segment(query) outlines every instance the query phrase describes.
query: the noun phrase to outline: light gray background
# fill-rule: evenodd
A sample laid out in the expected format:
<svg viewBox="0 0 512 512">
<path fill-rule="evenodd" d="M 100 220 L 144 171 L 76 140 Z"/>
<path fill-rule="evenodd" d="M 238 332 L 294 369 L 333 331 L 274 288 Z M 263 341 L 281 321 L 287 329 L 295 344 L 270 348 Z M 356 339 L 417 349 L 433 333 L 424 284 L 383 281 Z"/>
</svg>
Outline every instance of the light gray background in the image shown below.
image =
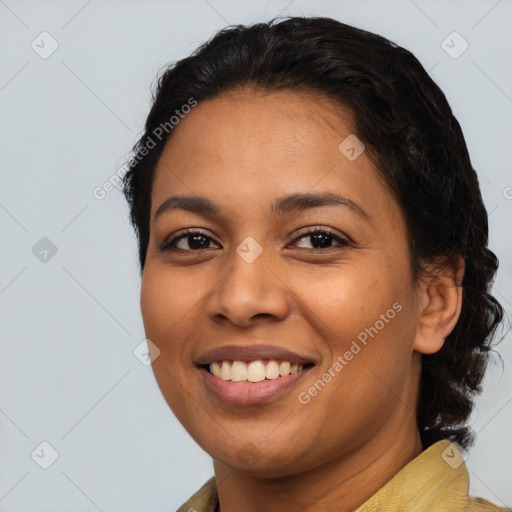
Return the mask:
<svg viewBox="0 0 512 512">
<path fill-rule="evenodd" d="M 223 0 L 157 1 L 42 1 L 0 0 L 0 159 L 1 173 L 0 196 L 1 261 L 0 270 L 0 325 L 2 336 L 0 364 L 0 511 L 173 511 L 213 474 L 211 460 L 188 436 L 165 403 L 150 371 L 132 353 L 144 338 L 139 306 L 139 282 L 135 238 L 127 219 L 128 209 L 120 192 L 114 189 L 101 201 L 91 193 L 118 169 L 141 130 L 150 105 L 149 88 L 160 66 L 189 54 L 196 46 L 227 24 L 267 20 L 276 15 L 325 15 L 381 34 L 413 51 L 444 91 L 464 131 L 474 167 L 479 173 L 483 195 L 490 215 L 491 247 L 502 259 L 495 292 L 509 312 L 512 300 L 511 236 L 512 187 L 512 67 L 512 4 L 511 0 L 445 1 L 364 1 L 288 0 L 241 2 Z M 479 437 L 467 460 L 471 492 L 503 506 L 512 506 L 512 393 L 511 384 L 512 352 L 509 332 L 498 348 L 506 365 L 503 373 L 499 364 L 492 365 L 472 423 Z M 30 456 L 44 440 L 58 451 L 58 459 L 45 471 Z M 48 31 L 60 47 L 44 60 L 30 46 L 42 31 Z M 470 44 L 456 60 L 449 56 L 440 45 L 455 30 Z M 42 237 L 48 237 L 59 251 L 45 263 L 39 260 L 31 250 Z M 39 460 L 50 455 L 43 447 Z"/>
</svg>

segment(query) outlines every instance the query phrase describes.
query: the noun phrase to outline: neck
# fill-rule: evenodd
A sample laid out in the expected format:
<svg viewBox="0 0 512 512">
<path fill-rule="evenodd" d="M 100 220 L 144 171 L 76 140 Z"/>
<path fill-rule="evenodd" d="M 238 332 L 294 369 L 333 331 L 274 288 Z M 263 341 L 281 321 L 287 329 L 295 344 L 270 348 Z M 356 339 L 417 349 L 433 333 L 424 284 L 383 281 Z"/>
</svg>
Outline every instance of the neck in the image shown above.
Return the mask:
<svg viewBox="0 0 512 512">
<path fill-rule="evenodd" d="M 215 459 L 214 467 L 220 503 L 220 512 L 259 512 L 263 510 L 270 512 L 280 512 L 288 510 L 307 510 L 311 512 L 334 510 L 341 512 L 354 511 L 380 489 L 401 469 L 423 451 L 419 432 L 415 423 L 406 424 L 402 416 L 377 435 L 351 452 L 329 460 L 323 464 L 305 472 L 279 478 L 268 478 L 251 476 L 243 471 L 233 470 Z"/>
</svg>

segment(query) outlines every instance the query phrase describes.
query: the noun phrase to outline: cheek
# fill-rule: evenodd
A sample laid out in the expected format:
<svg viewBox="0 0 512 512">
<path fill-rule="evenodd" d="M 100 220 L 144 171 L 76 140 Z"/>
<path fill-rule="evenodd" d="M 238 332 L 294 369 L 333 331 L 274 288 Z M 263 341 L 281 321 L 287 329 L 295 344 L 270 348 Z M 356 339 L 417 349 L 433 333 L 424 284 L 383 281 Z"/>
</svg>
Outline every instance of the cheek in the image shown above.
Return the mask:
<svg viewBox="0 0 512 512">
<path fill-rule="evenodd" d="M 301 280 L 297 295 L 302 297 L 303 301 L 310 316 L 310 320 L 323 335 L 333 351 L 337 353 L 343 352 L 348 349 L 347 345 L 361 334 L 360 338 L 364 338 L 365 330 L 373 327 L 377 321 L 377 331 L 389 330 L 389 325 L 396 322 L 397 312 L 393 307 L 393 303 L 401 301 L 401 292 L 374 266 L 360 270 L 355 268 L 334 270 L 322 277 Z M 380 318 L 384 314 L 384 321 Z"/>
<path fill-rule="evenodd" d="M 184 384 L 189 377 L 190 366 L 184 362 L 189 360 L 189 341 L 194 329 L 194 316 L 197 312 L 197 300 L 185 293 L 181 292 L 181 285 L 174 275 L 170 277 L 169 270 L 156 272 L 154 268 L 147 267 L 141 286 L 141 297 L 140 302 L 145 334 L 158 348 L 160 352 L 152 364 L 153 373 L 165 399 L 178 416 L 184 407 L 182 402 L 183 388 Z"/>
<path fill-rule="evenodd" d="M 167 269 L 163 270 L 154 265 L 148 265 L 145 270 L 141 285 L 140 305 L 146 334 L 151 340 L 151 335 L 164 346 L 180 339 L 179 333 L 183 331 L 184 326 L 191 322 L 191 317 L 196 313 L 197 303 L 204 292 L 197 286 L 191 287 L 190 282 L 195 282 L 189 277 L 180 279 L 179 272 Z"/>
<path fill-rule="evenodd" d="M 146 267 L 141 286 L 140 305 L 146 336 L 151 339 L 160 347 L 163 330 L 169 328 L 169 316 L 174 308 L 172 297 L 169 297 L 169 290 L 164 280 L 158 279 L 146 265 Z"/>
<path fill-rule="evenodd" d="M 187 413 L 187 390 L 185 385 L 190 369 L 182 363 L 186 355 L 187 342 L 193 329 L 194 304 L 198 301 L 187 300 L 187 294 L 182 292 L 179 280 L 167 270 L 163 271 L 155 266 L 146 264 L 141 286 L 140 302 L 141 310 L 146 337 L 152 341 L 158 348 L 160 352 L 151 365 L 154 376 L 164 398 L 179 420 L 186 423 Z"/>
<path fill-rule="evenodd" d="M 362 273 L 353 268 L 346 272 L 332 272 L 330 278 L 302 280 L 299 293 L 308 307 L 302 311 L 309 316 L 307 321 L 323 339 L 323 372 L 327 370 L 337 362 L 335 383 L 331 390 L 336 394 L 349 391 L 353 400 L 363 402 L 382 399 L 382 393 L 375 389 L 376 381 L 382 381 L 381 390 L 386 396 L 386 386 L 399 392 L 409 370 L 415 331 L 415 311 L 410 307 L 409 292 L 409 282 L 395 270 L 396 280 L 380 266 L 368 265 Z"/>
</svg>

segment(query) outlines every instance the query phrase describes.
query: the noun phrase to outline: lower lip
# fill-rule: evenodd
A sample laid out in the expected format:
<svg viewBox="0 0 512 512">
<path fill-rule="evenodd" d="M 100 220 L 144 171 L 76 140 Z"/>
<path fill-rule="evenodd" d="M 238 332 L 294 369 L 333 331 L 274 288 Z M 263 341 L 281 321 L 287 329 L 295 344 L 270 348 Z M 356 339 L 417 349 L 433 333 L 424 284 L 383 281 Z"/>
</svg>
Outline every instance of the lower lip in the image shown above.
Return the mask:
<svg viewBox="0 0 512 512">
<path fill-rule="evenodd" d="M 266 379 L 257 383 L 227 381 L 216 377 L 203 367 L 198 367 L 199 370 L 208 388 L 214 392 L 219 398 L 228 403 L 240 405 L 248 405 L 268 402 L 282 396 L 298 383 L 313 367 L 309 367 L 296 374 L 283 377 L 278 377 L 274 379 Z"/>
</svg>

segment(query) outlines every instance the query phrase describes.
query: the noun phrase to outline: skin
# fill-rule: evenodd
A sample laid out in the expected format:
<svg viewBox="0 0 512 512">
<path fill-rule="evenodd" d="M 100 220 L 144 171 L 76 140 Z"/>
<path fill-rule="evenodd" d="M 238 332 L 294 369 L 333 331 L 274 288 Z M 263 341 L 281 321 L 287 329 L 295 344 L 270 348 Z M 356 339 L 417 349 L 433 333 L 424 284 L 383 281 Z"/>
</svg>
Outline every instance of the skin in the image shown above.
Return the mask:
<svg viewBox="0 0 512 512">
<path fill-rule="evenodd" d="M 428 274 L 414 282 L 410 267 L 404 215 L 365 152 L 350 162 L 337 147 L 349 134 L 355 133 L 351 116 L 320 95 L 286 91 L 266 93 L 245 89 L 199 103 L 174 129 L 157 166 L 152 193 L 151 232 L 141 290 L 141 308 L 146 335 L 161 351 L 153 363 L 154 374 L 167 403 L 194 440 L 212 456 L 222 512 L 355 510 L 422 451 L 416 416 L 416 399 L 419 382 L 421 354 L 438 351 L 459 317 L 462 290 L 452 284 L 462 279 L 463 264 L 430 266 Z M 317 364 L 299 384 L 279 399 L 254 405 L 234 406 L 222 402 L 206 387 L 192 360 L 213 347 L 230 344 L 270 343 L 306 355 Z M 278 198 L 296 192 L 335 192 L 351 199 L 371 217 L 367 222 L 348 208 L 337 205 L 322 206 L 273 218 L 269 207 Z M 307 405 L 299 402 L 297 394 L 308 389 L 348 350 L 358 334 L 374 324 L 396 302 L 403 307 Z M 224 214 L 210 217 L 179 209 L 153 219 L 157 207 L 171 195 L 200 195 L 218 203 Z M 163 252 L 156 247 L 184 228 L 199 228 L 212 240 L 199 251 L 187 237 L 177 244 L 180 249 Z M 351 242 L 346 246 L 329 237 L 330 247 L 324 250 L 302 231 L 325 227 Z M 250 265 L 235 250 L 250 235 L 264 250 Z M 250 464 L 242 457 L 250 441 L 254 457 Z"/>
</svg>

